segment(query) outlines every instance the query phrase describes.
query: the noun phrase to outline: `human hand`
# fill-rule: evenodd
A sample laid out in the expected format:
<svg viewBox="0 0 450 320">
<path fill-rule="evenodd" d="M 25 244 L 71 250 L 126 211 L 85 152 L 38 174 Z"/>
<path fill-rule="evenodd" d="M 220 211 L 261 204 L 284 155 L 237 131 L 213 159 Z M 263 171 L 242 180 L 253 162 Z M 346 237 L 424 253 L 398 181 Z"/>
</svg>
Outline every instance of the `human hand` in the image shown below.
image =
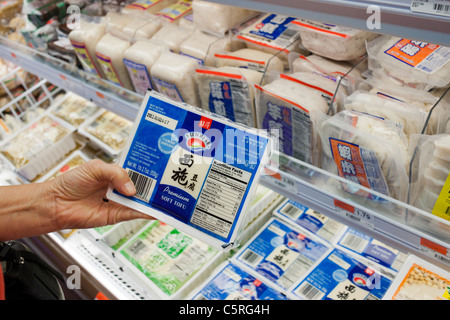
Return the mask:
<svg viewBox="0 0 450 320">
<path fill-rule="evenodd" d="M 100 160 L 96 159 L 88 162 L 48 182 L 48 191 L 53 199 L 50 209 L 55 214 L 57 229 L 64 229 L 89 228 L 114 224 L 124 221 L 140 218 L 149 219 L 154 219 L 150 216 L 139 212 L 111 201 L 103 200 L 110 184 L 118 191 L 127 196 L 131 196 L 135 194 L 136 190 L 127 173 L 124 169 L 117 165 L 113 164 L 108 164 Z"/>
</svg>

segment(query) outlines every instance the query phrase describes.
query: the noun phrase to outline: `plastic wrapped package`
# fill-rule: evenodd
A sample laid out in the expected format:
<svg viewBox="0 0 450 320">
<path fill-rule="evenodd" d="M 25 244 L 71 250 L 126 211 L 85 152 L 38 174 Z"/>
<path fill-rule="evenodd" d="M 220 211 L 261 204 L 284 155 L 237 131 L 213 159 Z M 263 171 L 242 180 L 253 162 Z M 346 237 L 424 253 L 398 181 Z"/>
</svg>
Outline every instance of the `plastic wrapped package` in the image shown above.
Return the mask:
<svg viewBox="0 0 450 320">
<path fill-rule="evenodd" d="M 328 110 L 331 114 L 336 112 L 342 110 L 347 97 L 347 91 L 345 87 L 341 87 L 336 93 L 337 86 L 337 82 L 332 79 L 320 73 L 300 72 L 296 72 L 287 75 L 285 74 L 281 74 L 280 77 L 295 81 L 299 83 L 312 89 L 326 101 L 329 106 Z"/>
<path fill-rule="evenodd" d="M 110 111 L 101 110 L 101 111 L 92 117 L 92 118 L 79 128 L 79 133 L 88 138 L 100 148 L 109 154 L 115 156 L 119 154 L 124 147 L 131 133 L 132 122 L 126 119 L 121 117 Z"/>
<path fill-rule="evenodd" d="M 236 254 L 232 256 L 231 261 L 236 264 L 250 269 L 252 273 L 257 274 L 263 281 L 266 280 L 282 290 L 286 291 L 290 288 L 312 269 L 317 262 L 324 258 L 331 249 L 331 245 L 318 237 L 300 228 L 275 218 L 271 218 Z"/>
<path fill-rule="evenodd" d="M 176 25 L 166 24 L 152 36 L 152 39 L 163 41 L 168 45 L 171 51 L 178 53 L 180 49 L 180 44 L 192 35 L 192 31 L 187 29 L 182 28 Z"/>
<path fill-rule="evenodd" d="M 335 60 L 341 61 L 346 60 L 351 60 L 363 56 L 366 52 L 366 41 L 369 41 L 377 37 L 378 35 L 374 33 L 342 26 L 332 25 L 314 21 L 301 19 L 298 19 L 290 22 L 297 27 L 301 37 L 303 46 L 312 52 L 321 56 Z"/>
<path fill-rule="evenodd" d="M 280 152 L 284 154 L 318 166 L 320 153 L 320 140 L 317 134 L 313 121 L 318 113 L 326 114 L 328 108 L 328 104 L 316 90 L 292 80 L 287 77 L 280 77 L 269 83 L 263 86 L 255 85 L 256 91 L 256 98 L 255 102 L 258 128 L 273 131 L 278 129 L 279 147 Z"/>
<path fill-rule="evenodd" d="M 362 91 L 354 91 L 345 102 L 345 110 L 352 110 L 369 114 L 387 119 L 396 124 L 401 128 L 408 138 L 411 134 L 420 134 L 425 122 L 425 114 L 419 109 L 413 106 L 411 106 L 388 95 L 381 93 L 374 94 Z"/>
<path fill-rule="evenodd" d="M 150 72 L 157 91 L 176 101 L 187 103 L 194 106 L 199 106 L 199 101 L 196 84 L 194 79 L 195 69 L 199 66 L 195 59 L 170 52 L 164 52 L 153 65 Z"/>
<path fill-rule="evenodd" d="M 215 55 L 216 67 L 229 66 L 238 67 L 251 69 L 262 72 L 272 72 L 270 71 L 279 72 L 284 72 L 284 67 L 283 63 L 278 57 L 268 53 L 253 49 L 244 48 L 231 52 L 216 53 Z"/>
<path fill-rule="evenodd" d="M 450 299 L 450 274 L 448 271 L 426 261 L 414 255 L 410 255 L 399 272 L 383 299 L 386 300 L 415 300 L 419 301 L 432 300 L 443 300 L 445 301 Z"/>
<path fill-rule="evenodd" d="M 273 212 L 274 216 L 298 225 L 323 239 L 329 243 L 334 244 L 339 238 L 341 234 L 348 227 L 343 224 L 299 203 L 289 199 L 285 199 Z"/>
<path fill-rule="evenodd" d="M 152 15 L 148 15 L 144 17 L 136 17 L 131 21 L 124 25 L 122 32 L 126 37 L 128 39 L 132 42 L 141 39 L 148 39 L 152 37 L 162 27 L 162 23 L 160 21 L 157 16 Z"/>
<path fill-rule="evenodd" d="M 121 12 L 126 14 L 145 15 L 149 13 L 154 14 L 158 12 L 164 8 L 176 2 L 176 0 L 138 0 L 128 4 L 123 8 L 122 8 Z"/>
<path fill-rule="evenodd" d="M 331 117 L 324 116 L 318 119 L 317 126 L 322 141 L 323 153 L 326 158 L 322 162 L 324 169 L 337 174 L 341 177 L 384 195 L 390 196 L 401 201 L 406 201 L 408 189 L 408 179 L 407 172 L 409 168 L 410 158 L 407 140 L 403 130 L 390 121 L 371 115 L 349 110 L 344 110 Z M 342 189 L 354 196 L 360 202 L 365 200 L 383 203 L 384 199 L 375 194 L 351 185 L 341 182 Z"/>
<path fill-rule="evenodd" d="M 269 157 L 271 142 L 264 132 L 240 125 L 227 119 L 188 105 L 184 103 L 178 103 L 154 91 L 149 91 L 142 104 L 133 129 L 133 135 L 120 157 L 119 164 L 127 170 L 131 179 L 137 187 L 136 196 L 126 197 L 111 188 L 107 192 L 108 199 L 143 212 L 184 232 L 222 251 L 228 251 L 240 244 L 240 237 L 246 225 L 254 193 L 258 185 L 262 166 Z M 226 199 L 222 197 L 223 193 L 228 195 Z"/>
<path fill-rule="evenodd" d="M 49 114 L 44 114 L 38 119 L 20 130 L 3 143 L 0 148 L 2 154 L 16 169 L 23 176 L 30 181 L 40 174 L 48 170 L 65 156 L 65 155 L 76 147 L 72 129 Z"/>
<path fill-rule="evenodd" d="M 125 51 L 123 61 L 126 67 L 134 88 L 135 92 L 144 95 L 148 89 L 153 89 L 150 72 L 151 68 L 163 52 L 169 51 L 169 47 L 165 42 L 153 39 L 141 40 L 136 42 Z"/>
<path fill-rule="evenodd" d="M 254 102 L 254 84 L 260 82 L 262 77 L 262 73 L 252 70 L 233 67 L 223 67 L 221 68 L 209 68 L 197 69 L 195 77 L 200 96 L 201 107 L 204 109 L 226 117 L 231 120 L 252 127 L 256 127 L 256 116 Z"/>
<path fill-rule="evenodd" d="M 224 34 L 228 31 L 238 26 L 245 21 L 256 15 L 257 11 L 250 10 L 243 8 L 221 4 L 198 0 L 193 0 L 192 4 L 193 10 L 193 21 L 197 28 L 204 31 L 220 35 Z"/>
<path fill-rule="evenodd" d="M 108 33 L 106 33 L 97 44 L 95 48 L 95 54 L 98 62 L 104 74 L 106 79 L 129 90 L 134 90 L 126 67 L 123 62 L 123 57 L 125 52 L 130 46 L 130 42 L 123 40 Z"/>
<path fill-rule="evenodd" d="M 242 30 L 237 34 L 237 38 L 244 41 L 249 49 L 250 48 L 260 50 L 272 54 L 277 54 L 277 57 L 283 61 L 285 69 L 289 68 L 288 54 L 292 51 L 299 51 L 301 41 L 300 36 L 295 27 L 291 27 L 290 22 L 295 20 L 295 18 L 283 15 L 275 14 L 265 14 L 252 24 Z"/>
<path fill-rule="evenodd" d="M 92 102 L 71 92 L 62 98 L 60 102 L 51 107 L 51 113 L 75 127 L 79 127 L 81 125 L 89 118 L 99 111 L 99 107 Z"/>
<path fill-rule="evenodd" d="M 115 36 L 122 37 L 120 38 L 126 39 L 126 35 L 123 32 L 123 28 L 127 25 L 133 22 L 133 20 L 140 18 L 133 14 L 125 14 L 120 12 L 110 11 L 103 18 L 103 20 L 106 25 L 106 32 L 107 32 Z"/>
<path fill-rule="evenodd" d="M 418 148 L 416 155 L 417 180 L 412 183 L 412 198 L 415 206 L 442 218 L 450 221 L 450 216 L 448 213 L 447 195 L 450 190 L 450 134 L 440 134 L 431 136 L 418 136 L 417 146 Z"/>
<path fill-rule="evenodd" d="M 212 271 L 216 266 L 222 262 L 220 253 L 209 245 L 174 228 L 157 220 L 155 220 L 125 244 L 121 247 L 119 259 L 126 261 L 127 265 L 131 264 L 133 268 L 129 268 L 129 270 L 136 273 L 141 277 L 146 279 L 155 294 L 157 299 L 181 299 L 196 286 L 204 281 L 208 273 Z"/>
<path fill-rule="evenodd" d="M 92 23 L 82 20 L 80 22 L 80 28 L 76 28 L 69 33 L 69 38 L 77 56 L 84 70 L 103 78 L 105 77 L 95 54 L 95 47 L 105 33 L 106 28 L 106 24 L 102 23 Z"/>
<path fill-rule="evenodd" d="M 190 14 L 184 15 L 179 19 L 178 24 L 180 27 L 194 31 L 196 29 L 195 25 L 193 21 L 193 13 L 191 12 Z"/>
<path fill-rule="evenodd" d="M 192 0 L 180 0 L 174 3 L 173 3 L 166 7 L 158 11 L 155 15 L 159 16 L 163 23 L 170 23 L 178 26 L 180 20 L 185 16 L 191 14 L 192 10 Z"/>
<path fill-rule="evenodd" d="M 450 81 L 450 48 L 443 46 L 391 36 L 382 36 L 367 43 L 367 50 L 369 57 L 369 69 L 373 71 L 375 76 L 383 75 L 392 78 L 402 85 L 420 89 L 425 91 L 437 87 L 445 87 L 449 85 Z"/>
<path fill-rule="evenodd" d="M 227 36 L 219 37 L 214 35 L 208 34 L 200 30 L 196 30 L 185 40 L 180 44 L 179 49 L 180 54 L 189 56 L 197 59 L 200 65 L 213 66 L 215 65 L 215 61 L 214 54 L 218 52 L 227 51 L 231 50 L 231 37 Z"/>
<path fill-rule="evenodd" d="M 356 256 L 350 255 L 338 249 L 334 249 L 310 272 L 291 291 L 294 296 L 301 299 L 312 300 L 381 300 L 386 294 L 392 282 L 390 279 L 382 275 L 379 270 L 373 268 Z"/>
<path fill-rule="evenodd" d="M 287 300 L 286 296 L 282 294 L 270 284 L 255 277 L 246 270 L 228 261 L 220 265 L 208 279 L 195 290 L 191 294 L 188 298 L 194 300 Z"/>
</svg>

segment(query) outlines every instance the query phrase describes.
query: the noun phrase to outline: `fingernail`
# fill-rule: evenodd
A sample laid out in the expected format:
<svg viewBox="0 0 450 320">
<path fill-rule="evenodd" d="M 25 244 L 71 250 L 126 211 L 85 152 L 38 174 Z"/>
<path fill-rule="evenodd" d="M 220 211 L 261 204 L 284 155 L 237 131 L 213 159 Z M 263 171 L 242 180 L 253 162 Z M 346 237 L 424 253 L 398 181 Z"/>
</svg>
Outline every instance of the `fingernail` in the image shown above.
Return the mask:
<svg viewBox="0 0 450 320">
<path fill-rule="evenodd" d="M 136 192 L 136 190 L 134 184 L 131 182 L 127 182 L 126 184 L 125 182 L 124 188 L 128 195 L 129 194 L 135 194 Z"/>
</svg>

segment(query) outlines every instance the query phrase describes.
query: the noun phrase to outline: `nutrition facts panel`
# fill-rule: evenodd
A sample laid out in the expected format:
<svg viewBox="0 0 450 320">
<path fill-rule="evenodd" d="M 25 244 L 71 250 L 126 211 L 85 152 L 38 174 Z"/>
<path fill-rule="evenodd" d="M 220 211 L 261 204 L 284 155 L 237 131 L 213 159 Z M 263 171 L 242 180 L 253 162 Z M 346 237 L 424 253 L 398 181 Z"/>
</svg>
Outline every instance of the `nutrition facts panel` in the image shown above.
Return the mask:
<svg viewBox="0 0 450 320">
<path fill-rule="evenodd" d="M 251 173 L 222 162 L 214 160 L 208 175 L 206 179 L 190 222 L 223 237 L 227 237 L 229 233 L 245 193 L 248 184 L 251 177 Z"/>
</svg>

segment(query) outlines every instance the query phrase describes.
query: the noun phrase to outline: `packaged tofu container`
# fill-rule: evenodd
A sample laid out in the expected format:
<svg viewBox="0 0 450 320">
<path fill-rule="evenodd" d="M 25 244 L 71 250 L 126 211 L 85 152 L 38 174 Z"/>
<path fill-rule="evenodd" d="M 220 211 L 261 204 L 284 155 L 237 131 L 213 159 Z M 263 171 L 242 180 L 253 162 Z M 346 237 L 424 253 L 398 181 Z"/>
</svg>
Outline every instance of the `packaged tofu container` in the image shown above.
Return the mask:
<svg viewBox="0 0 450 320">
<path fill-rule="evenodd" d="M 150 72 L 155 88 L 158 92 L 175 101 L 182 102 L 195 106 L 199 106 L 197 87 L 194 78 L 195 70 L 198 66 L 197 60 L 171 52 L 164 52 L 153 65 Z"/>
<path fill-rule="evenodd" d="M 208 276 L 225 258 L 224 254 L 215 249 L 210 245 L 190 236 L 163 222 L 156 220 L 151 222 L 135 236 L 121 247 L 118 258 L 125 262 L 124 267 L 138 276 L 151 290 L 155 296 L 151 299 L 184 299 L 188 293 L 205 280 Z"/>
<path fill-rule="evenodd" d="M 301 38 L 303 46 L 312 52 L 327 58 L 340 61 L 356 59 L 366 54 L 366 42 L 376 38 L 378 34 L 348 27 L 334 25 L 303 19 L 296 19 L 290 23 L 297 28 Z"/>
<path fill-rule="evenodd" d="M 14 167 L 17 172 L 29 181 L 31 181 L 40 174 L 50 169 L 67 154 L 77 147 L 73 134 L 73 128 L 50 114 L 45 113 L 35 121 L 22 128 L 0 145 L 0 152 Z"/>
<path fill-rule="evenodd" d="M 100 78 L 104 78 L 104 74 L 96 57 L 95 52 L 95 48 L 97 44 L 106 32 L 106 23 L 92 23 L 82 20 L 80 22 L 80 28 L 76 28 L 71 31 L 68 36 L 75 52 L 84 70 L 100 77 Z"/>
<path fill-rule="evenodd" d="M 396 278 L 385 295 L 383 300 L 418 300 L 422 301 L 427 300 L 450 300 L 450 274 L 448 270 L 444 270 L 414 255 L 410 255 L 399 272 Z"/>
<path fill-rule="evenodd" d="M 318 236 L 325 240 L 329 243 L 333 244 L 338 240 L 342 233 L 347 227 L 343 224 L 336 221 L 316 211 L 290 199 L 285 199 L 273 212 L 274 216 L 284 220 L 298 225 Z"/>
<path fill-rule="evenodd" d="M 160 21 L 157 16 L 152 15 L 148 15 L 144 17 L 136 17 L 129 22 L 123 27 L 122 31 L 123 35 L 121 36 L 125 39 L 127 39 L 132 43 L 138 40 L 145 39 L 149 39 L 162 27 L 162 23 Z"/>
<path fill-rule="evenodd" d="M 257 128 L 267 130 L 273 132 L 278 131 L 279 149 L 280 153 L 296 158 L 303 161 L 317 165 L 320 159 L 320 140 L 314 122 L 315 117 L 320 113 L 326 114 L 328 108 L 328 104 L 316 90 L 296 81 L 287 75 L 284 75 L 277 78 L 273 81 L 263 86 L 255 85 L 256 91 L 256 98 L 255 102 L 257 118 Z"/>
<path fill-rule="evenodd" d="M 420 89 L 426 91 L 433 88 L 446 87 L 450 84 L 450 48 L 444 46 L 418 41 L 391 36 L 382 36 L 367 43 L 367 50 L 369 58 L 369 69 L 375 71 L 379 71 L 388 78 L 392 78 L 398 81 L 401 85 Z"/>
<path fill-rule="evenodd" d="M 153 89 L 153 85 L 151 79 L 150 70 L 161 54 L 161 53 L 169 51 L 169 46 L 164 42 L 152 39 L 147 40 L 141 40 L 136 42 L 125 51 L 123 62 L 125 65 L 134 88 L 134 91 L 144 96 L 148 89 Z"/>
<path fill-rule="evenodd" d="M 96 58 L 104 74 L 106 79 L 129 90 L 133 90 L 132 84 L 123 61 L 124 52 L 130 47 L 130 42 L 126 40 L 123 40 L 107 32 L 99 41 L 96 46 L 95 51 Z"/>
<path fill-rule="evenodd" d="M 190 300 L 287 300 L 286 296 L 276 289 L 270 284 L 265 281 L 259 279 L 245 270 L 229 261 L 226 261 L 219 266 L 210 277 L 195 290 L 189 297 Z"/>
<path fill-rule="evenodd" d="M 392 270 L 396 273 L 400 270 L 408 255 L 377 240 L 372 238 L 365 234 L 351 228 L 348 228 L 341 233 L 340 237 L 336 242 L 335 247 L 343 251 L 348 251 L 363 257 L 391 270 Z"/>
<path fill-rule="evenodd" d="M 253 195 L 258 183 L 262 166 L 266 163 L 270 150 L 270 138 L 254 129 L 242 127 L 226 119 L 171 100 L 153 91 L 147 94 L 134 124 L 131 137 L 118 163 L 127 170 L 131 179 L 138 189 L 135 197 L 126 197 L 111 189 L 107 194 L 107 198 L 150 215 L 221 250 L 227 250 L 238 245 L 238 237 L 251 204 Z"/>
<path fill-rule="evenodd" d="M 264 52 L 254 49 L 247 48 L 243 48 L 232 52 L 228 52 L 218 53 L 214 54 L 216 67 L 230 66 L 235 67 L 246 68 L 262 72 L 284 72 L 284 67 L 283 62 L 276 56 L 269 53 Z"/>
<path fill-rule="evenodd" d="M 233 121 L 252 127 L 256 127 L 256 114 L 254 102 L 255 92 L 254 84 L 260 83 L 263 75 L 259 72 L 252 70 L 234 67 L 222 67 L 220 68 L 206 68 L 196 69 L 195 79 L 199 90 L 201 107 L 206 110 L 224 116 Z"/>
<path fill-rule="evenodd" d="M 128 4 L 122 8 L 121 12 L 127 14 L 143 15 L 148 14 L 154 14 L 176 2 L 176 0 L 138 0 Z"/>
<path fill-rule="evenodd" d="M 179 53 L 181 43 L 191 36 L 192 32 L 191 30 L 180 27 L 176 25 L 170 24 L 166 24 L 153 35 L 152 38 L 153 39 L 164 42 L 166 43 L 172 52 Z"/>
<path fill-rule="evenodd" d="M 155 15 L 159 16 L 163 23 L 179 24 L 179 21 L 185 16 L 191 14 L 192 10 L 192 0 L 180 0 L 171 4 L 155 13 Z"/>
<path fill-rule="evenodd" d="M 74 169 L 90 160 L 90 158 L 82 152 L 78 150 L 75 150 L 68 156 L 37 180 L 37 182 L 43 182 L 51 180 L 59 176 L 64 173 Z"/>
<path fill-rule="evenodd" d="M 312 269 L 314 265 L 327 255 L 332 246 L 323 240 L 306 231 L 273 217 L 230 259 L 235 263 L 251 270 L 251 272 L 273 284 L 282 290 L 287 290 L 297 282 Z"/>
<path fill-rule="evenodd" d="M 276 14 L 270 14 L 263 15 L 251 25 L 245 28 L 238 33 L 236 37 L 245 42 L 248 48 L 260 50 L 272 54 L 276 54 L 283 61 L 285 69 L 289 68 L 288 54 L 292 51 L 299 51 L 299 46 L 301 42 L 300 35 L 295 28 L 290 23 L 297 18 Z"/>
<path fill-rule="evenodd" d="M 316 124 L 322 140 L 323 152 L 326 158 L 322 163 L 324 169 L 337 174 L 341 177 L 356 184 L 348 184 L 341 181 L 342 188 L 357 201 L 365 201 L 388 204 L 383 195 L 392 197 L 401 201 L 406 201 L 408 189 L 408 178 L 407 171 L 409 167 L 410 159 L 407 140 L 401 127 L 388 120 L 372 115 L 349 110 L 344 110 L 331 117 L 322 116 Z M 369 189 L 377 193 L 368 192 Z M 365 189 L 358 187 L 363 185 Z"/>
<path fill-rule="evenodd" d="M 297 284 L 291 291 L 294 296 L 306 300 L 381 300 L 384 296 L 392 283 L 391 280 L 383 276 L 375 269 L 369 267 L 355 257 L 348 254 L 338 249 L 334 249 L 332 252 L 328 253 L 326 257 Z"/>
<path fill-rule="evenodd" d="M 110 155 L 116 157 L 124 148 L 131 133 L 133 123 L 125 118 L 119 116 L 112 112 L 102 109 L 77 130 L 83 136 L 88 138 L 95 145 Z"/>
<path fill-rule="evenodd" d="M 193 12 L 193 19 L 195 26 L 199 29 L 213 34 L 222 35 L 228 31 L 238 26 L 242 23 L 256 15 L 257 11 L 250 10 L 243 8 L 205 1 L 193 0 L 192 4 Z"/>
<path fill-rule="evenodd" d="M 221 37 L 210 34 L 204 32 L 199 30 L 195 30 L 191 35 L 180 44 L 179 49 L 179 53 L 193 58 L 197 59 L 199 65 L 211 66 L 215 66 L 214 54 L 218 52 L 227 51 L 231 50 L 231 36 L 223 36 Z"/>
<path fill-rule="evenodd" d="M 100 108 L 92 102 L 82 97 L 77 95 L 72 92 L 68 92 L 57 103 L 50 107 L 50 112 L 57 117 L 71 125 L 75 128 L 77 128 L 83 124 L 88 119 L 98 112 Z"/>
</svg>

